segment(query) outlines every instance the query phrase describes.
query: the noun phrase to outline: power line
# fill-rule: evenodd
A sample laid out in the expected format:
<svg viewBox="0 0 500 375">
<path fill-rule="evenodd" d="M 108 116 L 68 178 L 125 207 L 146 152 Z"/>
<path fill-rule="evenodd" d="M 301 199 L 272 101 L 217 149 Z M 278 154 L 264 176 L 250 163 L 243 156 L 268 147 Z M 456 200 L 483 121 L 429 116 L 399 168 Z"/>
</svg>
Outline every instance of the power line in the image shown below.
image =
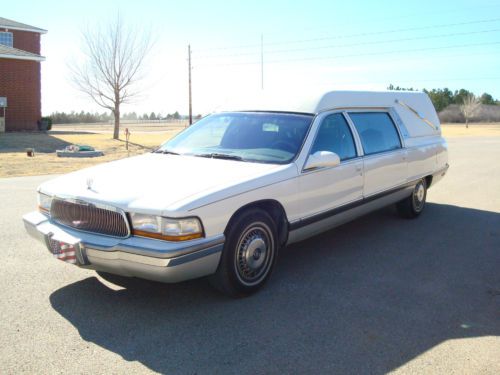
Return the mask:
<svg viewBox="0 0 500 375">
<path fill-rule="evenodd" d="M 271 54 L 317 50 L 325 49 L 338 48 L 361 46 L 382 44 L 389 43 L 395 43 L 405 41 L 427 40 L 430 39 L 448 37 L 470 35 L 482 34 L 500 31 L 500 29 L 491 29 L 487 30 L 457 33 L 453 33 L 434 35 L 407 38 L 391 39 L 387 40 L 363 42 L 347 44 L 341 44 L 322 46 L 311 47 L 291 49 L 273 50 L 267 50 L 266 53 Z M 255 56 L 255 53 L 241 53 L 237 54 L 221 55 L 210 56 L 204 58 L 238 57 L 241 56 Z M 197 58 L 203 58 L 202 56 Z"/>
<path fill-rule="evenodd" d="M 465 78 L 443 78 L 435 79 L 415 80 L 395 80 L 398 82 L 414 82 L 419 83 L 428 82 L 449 81 L 463 81 L 484 80 L 500 80 L 500 77 L 469 77 Z"/>
<path fill-rule="evenodd" d="M 500 80 L 500 77 L 467 77 L 465 78 L 440 78 L 436 79 L 414 80 L 391 80 L 393 85 L 396 81 L 396 86 L 400 84 L 408 84 L 412 85 L 421 83 L 422 84 L 434 82 L 449 82 L 472 81 L 484 81 L 482 80 L 495 81 Z M 379 84 L 387 84 L 387 81 L 364 81 L 362 82 L 368 85 Z"/>
<path fill-rule="evenodd" d="M 468 25 L 495 22 L 500 21 L 500 18 L 494 18 L 492 19 L 487 19 L 472 21 L 444 24 L 432 25 L 417 27 L 397 29 L 352 34 L 348 34 L 314 38 L 298 40 L 292 40 L 286 41 L 265 43 L 264 46 L 306 43 L 326 40 L 350 38 L 387 34 L 401 32 L 426 30 Z M 255 48 L 260 47 L 260 44 L 249 44 L 245 45 L 224 47 L 218 47 L 207 49 L 201 49 L 201 51 L 224 50 L 247 48 Z"/>
<path fill-rule="evenodd" d="M 451 9 L 448 7 L 444 10 L 440 10 L 429 12 L 420 12 L 417 14 L 413 13 L 401 14 L 394 16 L 381 17 L 377 16 L 377 22 L 381 24 L 386 24 L 382 21 L 388 21 L 392 22 L 396 19 L 399 21 L 404 19 L 417 17 L 422 20 L 422 16 L 431 15 L 438 15 L 440 20 L 443 15 L 459 13 L 464 11 L 468 12 L 466 17 L 470 17 L 471 13 L 470 11 L 477 11 L 478 9 L 491 8 L 496 8 L 500 7 L 500 3 L 496 4 L 492 4 L 481 6 L 475 5 L 471 7 L 458 8 Z M 331 32 L 331 25 L 326 26 L 301 29 L 302 32 L 309 32 L 311 31 L 322 32 L 326 29 Z M 203 51 L 214 50 L 221 50 L 244 47 L 243 48 L 247 46 L 238 46 L 228 47 L 222 46 L 220 47 L 204 48 Z M 274 30 L 270 35 L 277 35 L 288 34 L 291 32 L 287 29 L 283 29 L 278 31 Z M 364 22 L 364 20 L 357 17 L 358 24 Z M 373 20 L 373 16 L 371 13 L 368 18 L 369 20 Z M 256 43 L 249 46 L 257 47 Z M 495 14 L 493 11 L 489 14 Z M 369 36 L 372 33 L 368 33 Z"/>
<path fill-rule="evenodd" d="M 500 41 L 494 41 L 496 42 L 477 43 L 463 44 L 439 46 L 440 47 L 431 47 L 412 49 L 378 52 L 355 54 L 343 55 L 339 55 L 323 57 L 296 58 L 292 59 L 280 60 L 271 60 L 267 61 L 268 64 L 293 62 L 302 61 L 327 60 L 342 59 L 340 58 L 360 57 L 395 54 L 401 53 L 431 51 L 435 50 L 459 48 L 470 47 L 493 45 L 497 45 L 500 44 Z M 249 65 L 253 65 L 260 64 L 261 61 L 257 62 L 241 62 L 217 64 L 204 64 L 200 65 L 201 67 L 214 66 L 226 66 Z"/>
<path fill-rule="evenodd" d="M 346 35 L 335 36 L 314 38 L 310 39 L 305 39 L 296 41 L 280 42 L 269 43 L 268 45 L 297 44 L 295 43 L 307 43 L 313 41 L 317 41 L 326 40 L 347 38 L 368 36 L 388 34 L 393 33 L 411 31 L 417 31 L 433 29 L 452 27 L 457 26 L 461 26 L 474 24 L 495 22 L 500 21 L 500 18 L 494 18 L 496 19 L 491 19 L 465 22 L 446 24 L 425 26 L 421 27 L 417 27 L 401 29 L 385 30 L 387 31 L 369 32 Z"/>
<path fill-rule="evenodd" d="M 497 53 L 492 51 L 486 52 L 478 52 L 473 54 L 473 56 L 469 53 L 459 53 L 449 54 L 443 50 L 444 54 L 432 55 L 432 60 L 445 59 L 450 59 L 468 57 L 475 57 L 473 58 L 482 57 L 494 57 L 496 62 L 499 57 Z M 392 57 L 390 60 L 391 63 L 402 62 L 402 63 L 429 62 L 430 60 L 429 55 L 423 56 L 423 55 L 418 57 L 408 56 L 402 56 Z M 366 65 L 364 61 L 360 61 L 359 65 L 364 65 L 368 68 L 372 67 L 372 64 L 380 63 L 384 63 L 385 60 L 378 59 L 378 60 L 373 59 Z M 297 69 L 290 65 L 291 66 L 280 66 L 280 72 Z M 336 65 L 331 65 L 332 69 L 338 66 Z"/>
<path fill-rule="evenodd" d="M 419 12 L 418 17 L 422 20 L 422 16 L 431 15 L 439 15 L 440 20 L 444 14 L 451 14 L 458 13 L 466 11 L 468 18 L 471 14 L 470 11 L 477 11 L 478 9 L 491 8 L 493 7 L 496 8 L 500 7 L 500 3 L 496 4 L 492 4 L 481 6 L 476 5 L 469 7 L 450 9 L 447 7 L 446 11 L 440 10 L 429 12 Z M 400 20 L 407 18 L 415 18 L 416 14 L 414 13 L 408 13 L 395 16 L 377 17 L 377 21 L 383 24 L 384 22 L 379 21 L 389 21 L 393 22 L 395 19 Z M 330 30 L 332 26 L 324 26 L 319 28 L 315 27 L 315 28 L 302 29 L 302 31 L 322 31 L 326 29 Z M 275 30 L 272 35 L 277 35 L 286 34 L 290 32 L 287 30 L 283 30 L 276 32 Z M 370 14 L 369 19 L 373 21 L 373 15 Z M 363 20 L 358 19 L 358 23 Z M 489 14 L 494 14 L 493 12 Z"/>
<path fill-rule="evenodd" d="M 269 63 L 280 63 L 290 61 L 299 61 L 322 60 L 326 60 L 339 58 L 358 57 L 368 56 L 385 55 L 401 53 L 412 52 L 417 52 L 437 50 L 469 47 L 491 45 L 496 45 L 500 44 L 500 40 L 496 42 L 476 43 L 464 44 L 452 45 L 436 47 L 431 47 L 412 49 L 381 52 L 366 53 L 347 55 L 341 55 L 329 57 L 317 58 L 307 58 L 283 60 L 273 60 L 267 62 Z"/>
</svg>

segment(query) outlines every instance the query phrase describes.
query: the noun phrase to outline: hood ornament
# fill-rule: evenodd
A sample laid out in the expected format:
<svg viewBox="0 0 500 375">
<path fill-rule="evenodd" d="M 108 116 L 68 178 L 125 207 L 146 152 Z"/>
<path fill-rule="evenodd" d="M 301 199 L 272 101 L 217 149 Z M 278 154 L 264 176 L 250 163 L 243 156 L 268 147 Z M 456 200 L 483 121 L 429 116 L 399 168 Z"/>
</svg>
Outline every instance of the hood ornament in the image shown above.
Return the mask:
<svg viewBox="0 0 500 375">
<path fill-rule="evenodd" d="M 92 190 L 92 186 L 94 181 L 93 180 L 92 178 L 87 178 L 86 182 L 87 186 L 88 191 L 89 190 Z"/>
</svg>

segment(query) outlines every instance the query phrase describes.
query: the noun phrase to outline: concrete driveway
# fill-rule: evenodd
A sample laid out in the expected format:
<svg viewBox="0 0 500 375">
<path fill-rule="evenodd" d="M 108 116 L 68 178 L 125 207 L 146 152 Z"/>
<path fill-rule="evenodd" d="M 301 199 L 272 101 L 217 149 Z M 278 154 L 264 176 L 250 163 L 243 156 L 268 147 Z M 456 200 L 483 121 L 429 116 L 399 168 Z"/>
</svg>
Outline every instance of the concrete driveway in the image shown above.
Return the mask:
<svg viewBox="0 0 500 375">
<path fill-rule="evenodd" d="M 2 210 L 0 217 L 0 373 L 141 373 L 204 374 L 227 373 L 238 374 L 335 373 L 339 374 L 428 373 L 499 374 L 500 365 L 500 138 L 450 138 L 450 171 L 444 180 L 428 192 L 429 205 L 418 220 L 400 220 L 392 208 L 382 210 L 282 251 L 275 273 L 265 289 L 248 299 L 230 300 L 216 293 L 202 280 L 174 285 L 164 285 L 132 279 L 125 289 L 102 281 L 91 271 L 85 271 L 53 259 L 43 247 L 25 234 L 20 215 L 35 208 L 35 187 L 48 177 L 0 179 L 0 199 Z"/>
</svg>

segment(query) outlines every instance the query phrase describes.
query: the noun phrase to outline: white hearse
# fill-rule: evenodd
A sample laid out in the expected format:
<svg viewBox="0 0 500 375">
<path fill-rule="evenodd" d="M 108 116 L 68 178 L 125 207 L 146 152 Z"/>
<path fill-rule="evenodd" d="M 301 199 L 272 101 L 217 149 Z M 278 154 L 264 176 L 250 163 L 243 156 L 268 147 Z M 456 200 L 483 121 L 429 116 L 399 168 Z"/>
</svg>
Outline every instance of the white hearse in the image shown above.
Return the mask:
<svg viewBox="0 0 500 375">
<path fill-rule="evenodd" d="M 99 271 L 102 275 L 115 274 L 173 283 L 206 275 L 219 290 L 234 296 L 250 294 L 262 286 L 274 267 L 279 249 L 334 227 L 386 205 L 396 204 L 400 215 L 409 218 L 417 217 L 424 210 L 427 189 L 437 183 L 447 172 L 447 143 L 442 137 L 438 118 L 428 95 L 418 92 L 373 92 L 331 91 L 297 104 L 290 102 L 279 105 L 265 103 L 256 107 L 247 106 L 207 116 L 165 143 L 152 153 L 99 165 L 61 176 L 42 184 L 38 189 L 39 210 L 23 216 L 27 231 L 45 244 L 55 257 L 82 267 Z"/>
</svg>

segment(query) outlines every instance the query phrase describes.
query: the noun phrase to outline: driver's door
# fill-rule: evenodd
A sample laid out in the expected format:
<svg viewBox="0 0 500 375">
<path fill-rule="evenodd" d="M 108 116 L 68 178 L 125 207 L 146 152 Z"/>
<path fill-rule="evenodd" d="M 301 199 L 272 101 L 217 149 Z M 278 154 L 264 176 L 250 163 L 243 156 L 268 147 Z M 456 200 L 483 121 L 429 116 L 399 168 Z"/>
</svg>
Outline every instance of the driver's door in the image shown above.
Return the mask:
<svg viewBox="0 0 500 375">
<path fill-rule="evenodd" d="M 340 159 L 340 165 L 333 167 L 327 167 L 301 171 L 299 177 L 299 202 L 301 214 L 301 219 L 310 218 L 363 198 L 363 162 L 358 152 L 351 127 L 342 112 L 326 114 L 319 126 L 308 155 L 320 151 L 328 151 L 336 153 Z"/>
</svg>

